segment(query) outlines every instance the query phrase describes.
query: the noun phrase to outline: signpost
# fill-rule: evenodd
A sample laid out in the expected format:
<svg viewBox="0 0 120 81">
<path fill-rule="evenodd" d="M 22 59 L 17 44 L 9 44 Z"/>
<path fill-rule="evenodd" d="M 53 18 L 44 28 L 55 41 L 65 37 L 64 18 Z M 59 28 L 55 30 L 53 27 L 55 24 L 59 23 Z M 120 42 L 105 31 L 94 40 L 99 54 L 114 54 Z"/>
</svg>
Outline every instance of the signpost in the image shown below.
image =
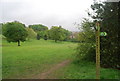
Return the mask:
<svg viewBox="0 0 120 81">
<path fill-rule="evenodd" d="M 107 36 L 107 33 L 105 32 L 100 32 L 100 36 Z"/>
<path fill-rule="evenodd" d="M 100 28 L 99 23 L 96 23 L 96 30 L 97 28 L 96 33 L 96 79 L 100 79 Z"/>
<path fill-rule="evenodd" d="M 107 36 L 107 33 L 105 32 L 100 32 L 100 26 L 98 22 L 96 24 L 96 79 L 100 79 L 100 36 Z"/>
</svg>

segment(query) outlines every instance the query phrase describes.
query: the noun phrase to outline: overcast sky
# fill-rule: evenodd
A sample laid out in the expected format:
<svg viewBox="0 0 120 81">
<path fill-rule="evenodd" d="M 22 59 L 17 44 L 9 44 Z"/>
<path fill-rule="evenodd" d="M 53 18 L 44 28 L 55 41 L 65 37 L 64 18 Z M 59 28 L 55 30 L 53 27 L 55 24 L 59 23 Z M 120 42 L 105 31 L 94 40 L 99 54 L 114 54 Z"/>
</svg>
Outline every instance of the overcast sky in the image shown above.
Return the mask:
<svg viewBox="0 0 120 81">
<path fill-rule="evenodd" d="M 0 0 L 0 7 L 2 10 L 2 19 L 0 19 L 0 22 L 2 22 L 15 21 L 13 20 L 19 21 L 23 23 L 27 26 L 31 24 L 42 24 L 48 26 L 50 28 L 52 26 L 57 26 L 61 25 L 62 27 L 71 31 L 76 31 L 78 30 L 75 26 L 74 24 L 75 22 L 80 23 L 81 21 L 84 17 L 88 17 L 87 14 L 86 10 L 88 10 L 93 2 L 93 0 Z"/>
</svg>

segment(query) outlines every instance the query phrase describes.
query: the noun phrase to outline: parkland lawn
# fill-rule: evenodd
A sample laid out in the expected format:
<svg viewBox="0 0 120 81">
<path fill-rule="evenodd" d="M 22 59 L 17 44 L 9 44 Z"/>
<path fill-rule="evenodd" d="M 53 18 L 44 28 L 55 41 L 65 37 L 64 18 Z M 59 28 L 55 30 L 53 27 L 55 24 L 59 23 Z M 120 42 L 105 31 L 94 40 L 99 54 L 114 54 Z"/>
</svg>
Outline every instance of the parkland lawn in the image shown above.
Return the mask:
<svg viewBox="0 0 120 81">
<path fill-rule="evenodd" d="M 90 62 L 81 61 L 81 63 L 79 64 L 75 64 L 72 62 L 73 56 L 74 52 L 75 54 L 75 49 L 77 45 L 77 43 L 65 42 L 61 42 L 55 43 L 54 41 L 50 40 L 32 40 L 24 42 L 21 43 L 21 46 L 17 46 L 17 43 L 9 43 L 4 40 L 3 39 L 2 48 L 2 58 L 3 68 L 2 77 L 5 79 L 10 79 L 15 78 L 13 79 L 32 78 L 40 78 L 39 75 L 45 72 L 47 72 L 52 68 L 67 60 L 70 60 L 71 62 L 67 64 L 64 64 L 64 67 L 57 68 L 54 72 L 54 70 L 50 72 L 48 77 L 46 78 L 52 78 L 69 79 L 95 79 L 95 64 Z M 118 70 L 110 69 L 106 69 L 102 68 L 101 71 L 101 79 L 117 79 L 119 78 L 118 74 Z"/>
</svg>

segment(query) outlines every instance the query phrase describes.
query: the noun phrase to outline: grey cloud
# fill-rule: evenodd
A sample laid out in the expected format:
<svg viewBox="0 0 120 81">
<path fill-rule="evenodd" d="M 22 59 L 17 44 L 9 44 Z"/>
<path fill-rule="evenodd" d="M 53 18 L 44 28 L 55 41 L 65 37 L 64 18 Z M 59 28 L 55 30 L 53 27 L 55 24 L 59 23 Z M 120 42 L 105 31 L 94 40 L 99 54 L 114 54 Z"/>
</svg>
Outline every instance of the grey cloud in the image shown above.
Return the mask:
<svg viewBox="0 0 120 81">
<path fill-rule="evenodd" d="M 86 12 L 85 14 L 85 9 L 89 8 L 85 6 L 91 5 L 90 4 L 85 2 L 85 1 L 79 5 L 78 3 L 73 0 L 71 0 L 71 2 L 71 3 L 68 3 L 69 1 L 69 0 L 68 1 L 68 2 L 64 3 L 64 0 L 58 0 L 58 1 L 63 4 L 60 4 L 59 6 L 58 2 L 55 0 L 50 0 L 53 1 L 57 2 L 57 3 L 52 3 L 54 2 L 48 3 L 46 3 L 45 0 L 39 0 L 34 2 L 33 0 L 18 0 L 18 2 L 14 1 L 10 2 L 11 1 L 1 2 L 0 4 L 2 4 L 2 20 L 0 20 L 0 21 L 5 22 L 12 21 L 16 20 L 21 22 L 27 25 L 34 24 L 43 24 L 49 27 L 49 28 L 54 25 L 60 25 L 67 29 L 71 30 L 72 31 L 77 31 L 77 27 L 76 29 L 73 23 L 77 21 L 78 21 L 79 24 L 80 22 L 80 21 L 83 17 L 87 17 Z M 86 4 L 87 5 L 82 5 L 82 4 Z M 73 2 L 75 2 L 76 3 L 72 3 Z M 50 2 L 49 0 L 47 1 Z M 80 0 L 76 0 L 78 1 Z M 88 1 L 90 0 L 86 0 Z"/>
</svg>

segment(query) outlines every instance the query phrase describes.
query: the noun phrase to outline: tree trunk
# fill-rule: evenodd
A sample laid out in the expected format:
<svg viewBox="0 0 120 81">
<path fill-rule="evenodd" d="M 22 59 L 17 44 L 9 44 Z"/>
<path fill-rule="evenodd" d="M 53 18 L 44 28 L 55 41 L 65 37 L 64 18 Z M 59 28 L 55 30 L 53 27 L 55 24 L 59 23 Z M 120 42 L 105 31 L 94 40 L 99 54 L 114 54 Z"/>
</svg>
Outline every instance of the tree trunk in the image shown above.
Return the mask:
<svg viewBox="0 0 120 81">
<path fill-rule="evenodd" d="M 18 40 L 18 46 L 20 46 L 20 40 Z"/>
<path fill-rule="evenodd" d="M 57 42 L 57 40 L 54 41 Z"/>
</svg>

